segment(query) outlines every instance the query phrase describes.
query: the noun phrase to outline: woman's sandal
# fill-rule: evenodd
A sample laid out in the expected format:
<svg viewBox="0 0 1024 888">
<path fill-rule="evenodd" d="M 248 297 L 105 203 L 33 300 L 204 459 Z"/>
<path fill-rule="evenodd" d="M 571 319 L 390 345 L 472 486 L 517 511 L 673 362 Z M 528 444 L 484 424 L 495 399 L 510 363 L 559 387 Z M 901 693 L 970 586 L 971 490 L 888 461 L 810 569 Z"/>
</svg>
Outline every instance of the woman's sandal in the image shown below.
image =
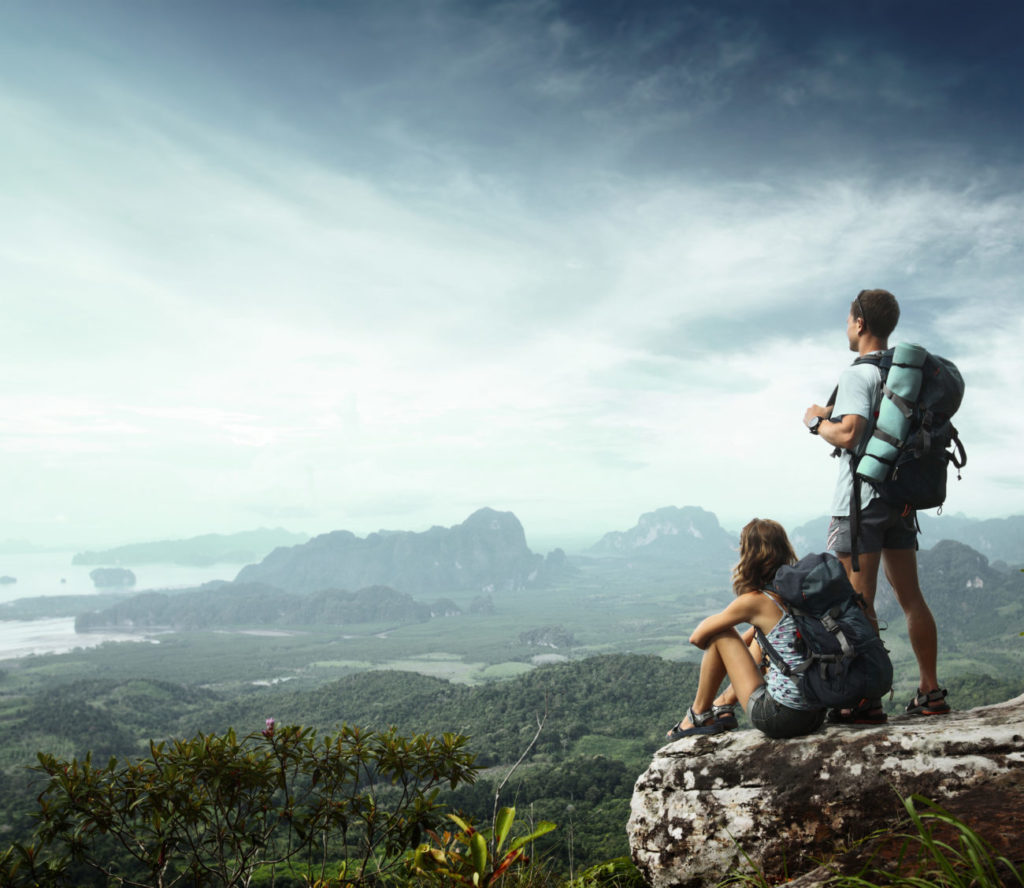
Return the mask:
<svg viewBox="0 0 1024 888">
<path fill-rule="evenodd" d="M 721 725 L 724 731 L 730 731 L 738 728 L 738 721 L 735 712 L 735 708 L 737 704 L 714 705 L 712 709 L 712 714 L 719 725 Z"/>
<path fill-rule="evenodd" d="M 699 714 L 695 713 L 691 707 L 688 711 L 687 716 L 692 726 L 688 728 L 682 728 L 683 721 L 678 722 L 666 735 L 666 739 L 670 742 L 689 736 L 721 733 L 725 729 L 715 718 L 714 709 Z"/>
</svg>

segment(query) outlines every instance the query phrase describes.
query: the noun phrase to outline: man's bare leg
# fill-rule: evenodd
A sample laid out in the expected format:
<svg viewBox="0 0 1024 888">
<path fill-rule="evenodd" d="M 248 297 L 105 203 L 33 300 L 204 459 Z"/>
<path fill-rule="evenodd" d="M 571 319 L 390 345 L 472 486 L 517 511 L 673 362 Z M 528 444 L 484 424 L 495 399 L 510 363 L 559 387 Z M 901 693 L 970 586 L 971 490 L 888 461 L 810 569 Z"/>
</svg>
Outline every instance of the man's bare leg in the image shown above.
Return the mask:
<svg viewBox="0 0 1024 888">
<path fill-rule="evenodd" d="M 852 556 L 848 553 L 838 553 L 837 556 L 845 569 L 848 577 L 855 590 L 862 595 L 867 605 L 867 615 L 878 632 L 878 623 L 874 605 L 877 589 L 877 581 L 882 552 L 875 552 L 858 555 L 860 569 L 854 572 L 852 568 Z"/>
<path fill-rule="evenodd" d="M 919 691 L 926 693 L 939 688 L 937 676 L 937 630 L 934 618 L 924 598 L 918 579 L 916 550 L 911 549 L 887 549 L 882 552 L 885 574 L 905 615 L 909 639 L 917 661 L 920 676 Z"/>
</svg>

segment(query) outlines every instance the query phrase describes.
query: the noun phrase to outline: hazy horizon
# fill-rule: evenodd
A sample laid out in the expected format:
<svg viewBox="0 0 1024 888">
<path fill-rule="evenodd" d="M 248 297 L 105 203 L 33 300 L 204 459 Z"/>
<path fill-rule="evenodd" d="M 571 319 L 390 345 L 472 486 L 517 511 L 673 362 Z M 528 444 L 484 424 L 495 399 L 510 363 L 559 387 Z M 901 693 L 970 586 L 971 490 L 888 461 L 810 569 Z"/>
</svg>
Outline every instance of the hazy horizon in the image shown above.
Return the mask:
<svg viewBox="0 0 1024 888">
<path fill-rule="evenodd" d="M 798 526 L 828 510 L 836 465 L 800 422 L 807 405 L 824 401 L 849 358 L 844 334 L 848 304 L 861 287 L 888 287 L 900 300 L 903 316 L 892 341 L 917 341 L 959 363 L 968 387 L 957 423 L 970 458 L 962 482 L 951 481 L 946 512 L 981 519 L 1020 514 L 1024 475 L 1018 402 L 1024 363 L 1020 288 L 1024 266 L 1024 113 L 1018 100 L 1024 6 L 1000 3 L 773 0 L 632 3 L 549 0 L 479 4 L 456 0 L 360 3 L 45 1 L 7 5 L 0 43 L 0 106 L 7 124 L 0 208 L 0 292 L 5 346 L 0 357 L 0 539 L 88 548 L 278 526 L 310 534 L 454 526 L 483 505 L 517 514 L 531 542 L 629 529 L 641 514 L 668 505 L 701 505 L 734 532 L 755 514 Z"/>
<path fill-rule="evenodd" d="M 545 554 L 555 548 L 562 548 L 569 552 L 580 552 L 599 542 L 605 534 L 628 531 L 635 527 L 642 516 L 673 505 L 672 503 L 648 509 L 619 525 L 588 530 L 567 529 L 535 533 L 527 526 L 523 525 L 527 544 L 536 553 Z M 0 559 L 5 555 L 30 555 L 34 553 L 80 553 L 88 551 L 101 551 L 139 543 L 156 543 L 190 539 L 204 534 L 188 534 L 181 537 L 122 539 L 91 544 L 87 543 L 77 544 L 73 541 L 51 544 L 44 541 L 9 538 L 0 540 Z M 349 531 L 362 538 L 377 532 L 423 532 L 435 526 L 450 527 L 433 522 L 429 525 L 380 527 L 369 530 L 356 530 L 346 527 L 333 527 L 310 533 L 300 528 L 273 528 L 295 533 L 306 533 L 310 538 L 339 530 Z M 1023 512 L 983 519 L 962 513 L 928 511 L 923 514 L 932 519 L 946 518 L 972 521 L 997 520 L 1020 516 Z M 804 526 L 828 518 L 825 512 L 787 523 L 787 530 L 791 533 Z M 752 515 L 735 525 L 725 522 L 716 514 L 721 528 L 737 537 L 742 526 Z M 224 536 L 268 528 L 247 528 L 243 530 L 216 531 L 210 532 Z M 676 508 L 702 507 L 695 503 Z M 922 542 L 926 548 L 935 540 Z"/>
</svg>

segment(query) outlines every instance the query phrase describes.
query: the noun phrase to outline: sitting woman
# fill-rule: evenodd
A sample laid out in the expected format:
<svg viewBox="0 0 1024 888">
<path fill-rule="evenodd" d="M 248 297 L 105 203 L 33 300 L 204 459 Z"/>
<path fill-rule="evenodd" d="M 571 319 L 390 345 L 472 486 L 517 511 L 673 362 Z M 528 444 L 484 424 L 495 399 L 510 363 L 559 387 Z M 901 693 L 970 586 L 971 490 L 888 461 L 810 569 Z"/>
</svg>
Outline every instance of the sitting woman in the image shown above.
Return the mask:
<svg viewBox="0 0 1024 888">
<path fill-rule="evenodd" d="M 740 536 L 740 557 L 732 575 L 735 598 L 722 612 L 702 620 L 688 641 L 704 651 L 695 700 L 686 717 L 668 732 L 668 741 L 697 734 L 711 734 L 736 728 L 735 705 L 740 702 L 754 726 L 774 739 L 798 736 L 816 731 L 824 721 L 826 710 L 807 704 L 794 680 L 782 674 L 772 663 L 762 669 L 762 653 L 755 639 L 755 628 L 760 629 L 785 662 L 797 665 L 802 659 L 793 618 L 782 608 L 768 588 L 779 568 L 797 560 L 783 527 L 775 521 L 755 518 L 744 527 Z M 715 696 L 726 676 L 732 682 L 719 696 Z M 752 626 L 742 637 L 735 627 L 740 623 Z"/>
</svg>

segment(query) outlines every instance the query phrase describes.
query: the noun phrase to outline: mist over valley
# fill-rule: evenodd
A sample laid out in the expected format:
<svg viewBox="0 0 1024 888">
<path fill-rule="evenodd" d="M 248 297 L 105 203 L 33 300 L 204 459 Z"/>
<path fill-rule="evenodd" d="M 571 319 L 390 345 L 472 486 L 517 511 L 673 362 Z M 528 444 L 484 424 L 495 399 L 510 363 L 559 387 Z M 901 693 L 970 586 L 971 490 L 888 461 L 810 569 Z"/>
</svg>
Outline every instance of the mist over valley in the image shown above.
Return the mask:
<svg viewBox="0 0 1024 888">
<path fill-rule="evenodd" d="M 547 653 L 576 658 L 608 650 L 641 651 L 671 658 L 693 656 L 685 644 L 691 622 L 708 609 L 726 602 L 739 536 L 721 526 L 715 514 L 697 506 L 668 506 L 642 514 L 631 528 L 609 531 L 572 554 L 557 548 L 544 554 L 530 550 L 525 529 L 513 513 L 480 508 L 460 524 L 423 531 L 381 531 L 362 538 L 342 529 L 310 538 L 281 529 L 130 545 L 74 555 L 64 572 L 74 575 L 72 588 L 63 576 L 55 583 L 52 563 L 44 595 L 37 580 L 6 584 L 0 610 L 0 628 L 14 620 L 70 619 L 85 644 L 98 633 L 146 633 L 167 646 L 170 633 L 288 630 L 315 644 L 354 649 L 352 657 L 330 657 L 354 669 L 455 649 L 467 623 L 482 623 L 503 642 L 479 665 L 451 669 L 452 678 L 479 680 L 501 663 L 513 672 L 530 665 L 539 653 L 517 643 L 520 636 L 561 638 Z M 1024 517 L 978 521 L 969 518 L 922 515 L 922 541 L 935 549 L 920 551 L 922 582 L 932 601 L 963 594 L 963 588 L 950 588 L 951 562 L 974 577 L 984 573 L 985 595 L 1014 579 L 1009 565 L 1024 564 Z M 790 530 L 798 554 L 820 550 L 827 522 L 823 517 Z M 387 632 L 387 655 L 367 658 L 352 638 L 335 637 L 338 632 L 377 637 Z M 259 556 L 249 564 L 231 564 L 231 554 L 245 550 Z M 16 581 L 16 556 L 7 555 L 0 570 Z M 429 674 L 445 673 L 436 658 L 422 667 Z M 133 567 L 143 577 L 166 577 L 166 582 L 135 579 Z M 83 582 L 82 571 L 89 566 L 91 587 Z M 890 593 L 879 606 L 895 607 Z M 38 571 L 42 557 L 33 554 L 33 570 Z"/>
<path fill-rule="evenodd" d="M 363 537 L 341 530 L 306 538 L 299 535 L 268 539 L 252 563 L 160 564 L 148 559 L 173 553 L 180 561 L 193 546 L 186 540 L 120 547 L 74 559 L 73 553 L 0 556 L 0 572 L 17 578 L 19 563 L 35 571 L 1 588 L 8 595 L 20 587 L 44 593 L 0 602 L 0 639 L 7 638 L 8 657 L 0 661 L 0 822 L 14 827 L 35 792 L 24 768 L 39 748 L 65 755 L 138 755 L 152 738 L 192 736 L 196 731 L 257 731 L 268 717 L 332 731 L 342 723 L 407 731 L 464 731 L 481 766 L 509 768 L 541 723 L 536 744 L 507 792 L 531 801 L 536 815 L 565 822 L 567 806 L 573 811 L 573 843 L 562 836 L 544 847 L 559 858 L 595 861 L 622 854 L 630 786 L 694 691 L 699 653 L 686 642 L 695 622 L 727 604 L 738 536 L 704 508 L 667 506 L 644 513 L 630 527 L 607 531 L 572 551 L 534 552 L 516 515 L 483 507 L 456 525 L 419 531 L 383 531 Z M 988 521 L 924 516 L 922 540 L 935 543 L 919 553 L 921 581 L 940 626 L 940 670 L 954 700 L 997 703 L 1024 691 L 1024 653 L 1018 632 L 1024 624 L 1024 517 Z M 913 661 L 903 619 L 889 589 L 881 589 L 877 602 L 897 674 L 896 701 L 913 692 Z M 477 786 L 457 792 L 451 802 L 478 817 L 489 817 L 495 784 L 483 776 Z M 791 529 L 798 554 L 821 549 L 825 518 Z M 138 574 L 134 587 L 98 587 L 89 574 L 105 568 Z M 227 534 L 216 548 L 239 551 Z"/>
</svg>

